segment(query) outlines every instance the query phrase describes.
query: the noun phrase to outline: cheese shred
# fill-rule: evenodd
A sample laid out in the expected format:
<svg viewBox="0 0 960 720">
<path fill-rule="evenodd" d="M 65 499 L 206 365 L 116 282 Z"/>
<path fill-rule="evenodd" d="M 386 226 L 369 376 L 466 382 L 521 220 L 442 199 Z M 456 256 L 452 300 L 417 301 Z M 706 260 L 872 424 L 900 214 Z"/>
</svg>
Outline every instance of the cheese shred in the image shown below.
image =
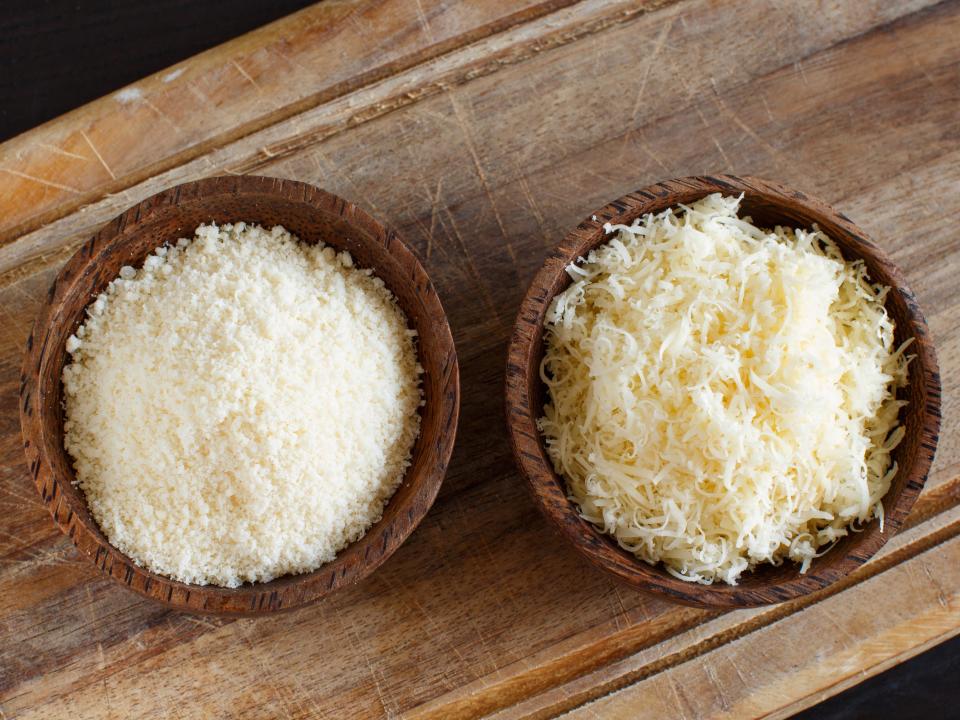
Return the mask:
<svg viewBox="0 0 960 720">
<path fill-rule="evenodd" d="M 894 324 L 883 306 L 888 288 L 871 282 L 862 261 L 846 262 L 835 243 L 818 229 L 759 228 L 738 215 L 740 199 L 713 194 L 692 205 L 644 216 L 630 225 L 605 226 L 612 239 L 567 269 L 573 283 L 553 300 L 546 317 L 545 354 L 540 372 L 549 394 L 540 423 L 550 457 L 583 517 L 613 536 L 621 546 L 652 565 L 660 562 L 676 577 L 705 584 L 721 581 L 731 584 L 759 563 L 779 564 L 786 558 L 801 564 L 801 573 L 837 540 L 873 518 L 883 519 L 882 499 L 898 469 L 890 454 L 903 437 L 896 391 L 907 383 L 906 343 L 894 351 Z"/>
</svg>

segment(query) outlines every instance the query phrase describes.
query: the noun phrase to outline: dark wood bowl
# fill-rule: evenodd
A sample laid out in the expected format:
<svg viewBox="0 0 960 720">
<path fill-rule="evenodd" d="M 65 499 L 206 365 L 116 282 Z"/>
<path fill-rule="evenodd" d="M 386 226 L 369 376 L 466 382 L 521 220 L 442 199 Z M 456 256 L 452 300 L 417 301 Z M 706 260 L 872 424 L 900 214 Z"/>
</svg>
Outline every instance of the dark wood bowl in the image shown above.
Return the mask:
<svg viewBox="0 0 960 720">
<path fill-rule="evenodd" d="M 443 308 L 424 269 L 399 236 L 353 204 L 305 183 L 264 177 L 215 177 L 177 186 L 146 199 L 110 222 L 78 250 L 54 280 L 28 340 L 20 384 L 21 425 L 27 461 L 38 490 L 58 526 L 99 569 L 137 592 L 179 610 L 227 615 L 253 615 L 302 606 L 369 575 L 400 546 L 429 510 L 441 485 L 454 443 L 459 407 L 459 376 L 455 348 Z M 421 434 L 414 447 L 411 467 L 379 520 L 363 537 L 340 552 L 335 560 L 312 572 L 234 588 L 184 584 L 146 570 L 111 545 L 89 513 L 83 492 L 75 486 L 71 461 L 64 449 L 61 376 L 66 357 L 65 342 L 83 320 L 85 307 L 117 276 L 122 265 L 140 266 L 147 255 L 160 245 L 190 235 L 200 223 L 242 221 L 270 227 L 279 223 L 308 243 L 320 241 L 352 253 L 359 267 L 372 268 L 394 294 L 419 336 L 417 351 L 424 372 Z"/>
<path fill-rule="evenodd" d="M 713 177 L 690 177 L 663 182 L 633 192 L 596 211 L 565 237 L 536 276 L 521 305 L 509 349 L 506 376 L 506 412 L 513 450 L 536 504 L 562 534 L 589 561 L 635 589 L 654 593 L 676 602 L 706 608 L 738 608 L 785 601 L 823 588 L 862 565 L 900 528 L 922 488 L 935 453 L 939 433 L 941 389 L 936 356 L 923 315 L 897 267 L 849 219 L 819 200 L 778 184 L 757 179 L 722 175 Z M 885 513 L 884 532 L 875 519 L 863 531 L 846 536 L 801 575 L 796 564 L 787 560 L 778 567 L 763 565 L 743 575 L 737 587 L 721 583 L 701 585 L 677 579 L 658 566 L 651 566 L 619 547 L 613 539 L 579 516 L 577 509 L 568 498 L 563 479 L 555 473 L 535 421 L 541 416 L 545 390 L 537 372 L 543 356 L 543 320 L 553 296 L 571 284 L 564 268 L 607 240 L 602 228 L 604 222 L 627 223 L 644 214 L 695 201 L 713 192 L 745 196 L 740 209 L 759 225 L 818 226 L 837 242 L 846 258 L 863 258 L 873 280 L 893 287 L 885 303 L 896 324 L 896 345 L 913 336 L 909 386 L 901 393 L 910 403 L 901 412 L 907 435 L 893 454 L 900 468 L 883 502 Z"/>
</svg>

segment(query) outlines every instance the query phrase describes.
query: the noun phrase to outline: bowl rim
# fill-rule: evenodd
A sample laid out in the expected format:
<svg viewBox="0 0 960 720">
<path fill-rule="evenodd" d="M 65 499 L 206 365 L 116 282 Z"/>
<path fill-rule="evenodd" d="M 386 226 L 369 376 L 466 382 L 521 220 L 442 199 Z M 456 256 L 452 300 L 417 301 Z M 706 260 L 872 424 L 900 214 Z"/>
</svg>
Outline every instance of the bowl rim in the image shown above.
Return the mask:
<svg viewBox="0 0 960 720">
<path fill-rule="evenodd" d="M 355 204 L 308 183 L 271 177 L 246 175 L 209 177 L 172 186 L 140 201 L 103 226 L 73 254 L 57 274 L 36 317 L 26 344 L 20 380 L 19 407 L 23 444 L 29 470 L 43 502 L 59 528 L 100 571 L 138 593 L 171 608 L 192 613 L 232 616 L 259 615 L 301 607 L 368 576 L 399 548 L 428 512 L 441 486 L 453 449 L 459 414 L 459 366 L 450 327 L 435 288 L 419 260 L 394 229 L 388 228 Z M 246 583 L 236 588 L 183 583 L 145 569 L 108 542 L 85 506 L 80 513 L 61 486 L 71 480 L 56 473 L 48 455 L 42 398 L 46 395 L 41 370 L 55 350 L 47 342 L 60 318 L 58 311 L 73 287 L 84 280 L 84 272 L 116 248 L 133 239 L 141 225 L 156 217 L 155 213 L 191 200 L 242 195 L 265 197 L 309 206 L 320 217 L 337 217 L 363 235 L 361 242 L 381 243 L 404 272 L 429 318 L 417 326 L 426 326 L 436 341 L 437 391 L 433 394 L 444 429 L 436 438 L 419 438 L 434 460 L 415 474 L 412 462 L 400 484 L 417 483 L 390 523 L 376 522 L 363 536 L 340 551 L 335 559 L 308 573 L 285 575 L 268 582 Z M 71 466 L 61 435 L 52 444 Z M 427 368 L 424 343 L 418 343 L 418 359 Z M 385 517 L 393 496 L 384 509 Z M 355 548 L 364 549 L 362 558 Z"/>
<path fill-rule="evenodd" d="M 898 531 L 922 489 L 934 457 L 939 433 L 941 388 L 937 361 L 926 321 L 900 270 L 851 220 L 822 201 L 781 184 L 752 177 L 720 174 L 684 177 L 658 182 L 627 194 L 594 211 L 566 235 L 537 272 L 521 302 L 507 354 L 505 393 L 506 418 L 513 454 L 535 504 L 560 534 L 589 562 L 630 587 L 685 605 L 716 609 L 750 607 L 785 601 L 822 589 L 864 564 Z M 899 470 L 908 474 L 901 491 L 893 497 L 890 508 L 884 498 L 885 516 L 883 533 L 875 518 L 857 536 L 848 552 L 841 556 L 824 555 L 826 562 L 818 558 L 804 576 L 798 572 L 790 580 L 749 587 L 719 583 L 703 585 L 673 577 L 660 564 L 653 566 L 632 556 L 601 530 L 581 518 L 573 502 L 567 498 L 563 479 L 555 472 L 536 422 L 542 408 L 532 406 L 542 352 L 543 319 L 552 298 L 570 282 L 562 280 L 566 266 L 608 239 L 602 228 L 605 223 L 626 224 L 641 215 L 688 203 L 714 192 L 755 197 L 778 209 L 794 206 L 837 227 L 843 236 L 834 238 L 843 250 L 864 258 L 870 266 L 883 268 L 906 307 L 916 358 L 910 366 L 922 381 L 922 402 L 907 411 L 917 413 L 920 430 L 919 446 L 912 465 Z"/>
</svg>

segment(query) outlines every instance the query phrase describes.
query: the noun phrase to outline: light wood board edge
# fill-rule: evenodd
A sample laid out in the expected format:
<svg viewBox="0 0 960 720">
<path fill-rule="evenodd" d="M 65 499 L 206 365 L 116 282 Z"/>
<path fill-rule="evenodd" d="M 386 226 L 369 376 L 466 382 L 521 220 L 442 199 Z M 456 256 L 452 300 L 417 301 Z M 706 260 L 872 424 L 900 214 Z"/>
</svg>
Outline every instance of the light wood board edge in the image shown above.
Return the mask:
<svg viewBox="0 0 960 720">
<path fill-rule="evenodd" d="M 641 687 L 645 682 L 767 629 L 802 622 L 806 611 L 829 599 L 847 596 L 851 591 L 960 535 L 960 507 L 951 505 L 944 511 L 942 501 L 960 491 L 960 478 L 955 478 L 920 498 L 905 530 L 891 540 L 877 556 L 850 576 L 823 591 L 787 603 L 756 609 L 721 613 L 684 608 L 677 609 L 679 627 L 665 630 L 663 637 L 650 635 L 649 626 L 643 637 L 635 637 L 631 627 L 612 633 L 591 647 L 575 636 L 565 643 L 501 669 L 503 681 L 491 684 L 488 678 L 453 691 L 416 708 L 407 715 L 416 720 L 469 718 L 485 715 L 500 719 L 540 720 L 551 717 L 629 687 Z M 916 643 L 927 642 L 921 636 Z M 854 616 L 856 607 L 847 613 Z"/>
<path fill-rule="evenodd" d="M 785 718 L 824 700 L 923 651 L 960 633 L 960 510 L 951 511 L 949 524 L 941 528 L 949 536 L 913 557 L 809 608 L 664 671 L 572 708 L 567 718 L 601 717 L 614 719 L 624 717 L 625 708 L 648 709 L 630 717 L 655 717 L 658 697 L 674 695 L 687 717 L 712 718 L 755 717 Z M 503 715 L 503 717 L 544 717 L 538 711 Z M 858 630 L 845 637 L 852 626 Z"/>
<path fill-rule="evenodd" d="M 333 128 L 334 133 L 490 72 L 561 44 L 566 44 L 682 0 L 645 0 L 639 2 L 587 0 L 545 0 L 512 13 L 507 12 L 446 38 L 434 38 L 425 26 L 423 44 L 408 55 L 359 71 L 349 79 L 329 87 L 315 88 L 322 67 L 308 67 L 295 57 L 287 58 L 291 66 L 282 88 L 308 88 L 268 109 L 250 102 L 233 109 L 239 119 L 226 130 L 193 123 L 190 117 L 170 119 L 167 95 L 197 93 L 197 77 L 228 72 L 234 76 L 224 94 L 248 97 L 250 83 L 262 94 L 255 74 L 243 69 L 256 63 L 255 54 L 268 48 L 285 58 L 286 37 L 318 32 L 317 27 L 329 22 L 336 37 L 336 20 L 344 15 L 343 5 L 317 4 L 192 58 L 190 69 L 179 74 L 177 66 L 97 100 L 0 145 L 0 197 L 13 197 L 42 185 L 44 193 L 37 201 L 7 208 L 0 222 L 0 241 L 2 245 L 113 196 L 125 196 L 133 188 L 184 166 L 208 165 L 205 172 L 192 171 L 184 180 L 227 172 L 249 172 L 282 152 L 263 142 L 255 142 L 256 149 L 233 168 L 213 169 L 202 159 L 230 145 L 255 136 L 272 127 L 296 122 L 296 117 L 344 98 L 367 94 L 366 102 L 349 102 L 351 120 Z M 94 143 L 99 124 L 125 126 L 124 114 L 134 104 L 144 104 L 146 116 L 170 125 L 174 135 L 191 135 L 190 144 L 144 154 L 125 172 L 116 170 Z M 88 163 L 82 186 L 67 185 L 32 169 L 38 155 L 52 154 Z M 383 94 L 385 81 L 407 79 L 401 92 Z M 152 193 L 124 198 L 117 212 Z M 366 12 L 365 2 L 349 2 L 350 14 Z M 396 3 L 387 3 L 378 13 L 385 16 Z M 229 117 L 230 107 L 216 109 Z M 156 190 L 182 181 L 173 179 Z M 449 55 L 455 56 L 451 75 Z M 318 141 L 314 131 L 309 141 Z"/>
</svg>

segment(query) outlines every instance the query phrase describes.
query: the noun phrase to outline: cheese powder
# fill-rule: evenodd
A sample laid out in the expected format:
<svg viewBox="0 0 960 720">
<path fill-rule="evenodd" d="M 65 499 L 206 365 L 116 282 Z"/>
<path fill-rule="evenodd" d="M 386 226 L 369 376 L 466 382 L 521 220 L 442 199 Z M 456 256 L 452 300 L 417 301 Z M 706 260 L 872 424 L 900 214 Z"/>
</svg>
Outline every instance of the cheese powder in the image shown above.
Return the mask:
<svg viewBox="0 0 960 720">
<path fill-rule="evenodd" d="M 882 514 L 882 500 L 897 469 L 889 455 L 903 435 L 895 392 L 908 378 L 902 348 L 894 352 L 894 326 L 883 305 L 887 289 L 869 282 L 862 262 L 845 262 L 835 244 L 823 232 L 786 229 L 762 230 L 737 216 L 739 200 L 714 194 L 688 207 L 645 216 L 629 226 L 606 227 L 616 235 L 568 271 L 574 283 L 554 299 L 547 316 L 542 378 L 550 393 L 540 423 L 552 460 L 584 517 L 614 536 L 622 547 L 688 581 L 736 583 L 741 574 L 759 563 L 778 564 L 787 557 L 807 568 L 812 559 L 852 528 Z"/>
<path fill-rule="evenodd" d="M 370 271 L 355 268 L 350 254 L 319 245 L 302 244 L 285 229 L 241 224 L 198 227 L 195 238 L 157 249 L 138 271 L 127 266 L 88 309 L 88 317 L 67 344 L 72 360 L 64 369 L 65 444 L 94 518 L 111 543 L 146 568 L 184 582 L 230 586 L 314 570 L 363 534 L 379 517 L 404 475 L 419 428 L 420 376 L 412 332 L 390 291 Z"/>
</svg>

